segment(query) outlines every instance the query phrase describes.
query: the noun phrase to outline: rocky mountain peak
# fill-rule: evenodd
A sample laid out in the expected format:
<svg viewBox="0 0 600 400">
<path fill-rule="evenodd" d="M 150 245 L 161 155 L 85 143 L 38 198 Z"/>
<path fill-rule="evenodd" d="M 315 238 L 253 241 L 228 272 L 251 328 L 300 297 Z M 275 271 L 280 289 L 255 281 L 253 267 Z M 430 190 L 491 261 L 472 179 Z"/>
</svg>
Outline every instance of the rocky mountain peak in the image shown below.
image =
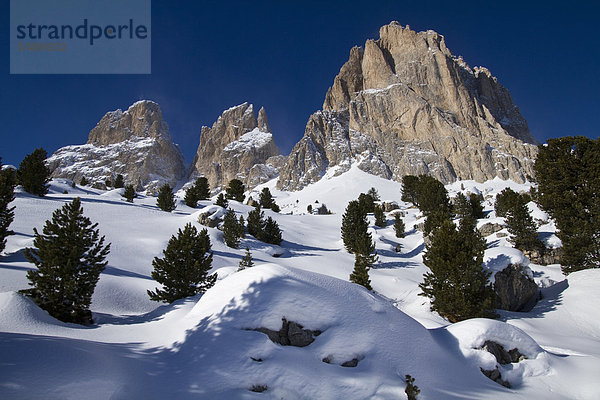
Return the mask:
<svg viewBox="0 0 600 400">
<path fill-rule="evenodd" d="M 249 188 L 277 176 L 277 167 L 272 163 L 281 164 L 281 160 L 272 158 L 280 155 L 279 150 L 275 144 L 264 107 L 259 110 L 258 119 L 255 114 L 253 104 L 244 103 L 226 110 L 211 127 L 202 127 L 199 146 L 190 171 L 190 179 L 200 176 L 206 176 L 212 189 L 217 189 L 224 186 L 232 179 L 236 178 L 242 180 Z"/>
<path fill-rule="evenodd" d="M 112 181 L 118 173 L 123 175 L 126 183 L 133 184 L 139 190 L 146 190 L 153 194 L 160 185 L 167 183 L 174 187 L 185 175 L 186 170 L 185 161 L 180 150 L 172 141 L 167 124 L 163 119 L 159 105 L 153 101 L 143 100 L 133 104 L 125 111 L 119 110 L 108 112 L 90 132 L 86 144 L 64 147 L 56 151 L 47 161 L 53 177 L 70 179 L 77 181 L 84 177 L 98 187 L 103 187 L 106 180 Z"/>
<path fill-rule="evenodd" d="M 125 111 L 119 110 L 108 112 L 89 133 L 87 144 L 90 144 L 102 146 L 122 142 L 136 137 L 141 138 L 161 138 L 165 140 L 171 140 L 167 124 L 163 119 L 160 107 L 157 103 L 149 100 L 142 100 L 133 104 Z"/>
<path fill-rule="evenodd" d="M 488 180 L 496 176 L 521 182 L 532 173 L 533 161 L 537 152 L 536 141 L 507 90 L 484 68 L 471 68 L 459 57 L 454 57 L 447 47 L 443 36 L 433 31 L 416 32 L 393 21 L 380 29 L 380 39 L 367 40 L 364 47 L 351 49 L 348 61 L 343 65 L 326 94 L 322 110 L 309 117 L 304 138 L 294 148 L 280 174 L 279 187 L 294 190 L 321 178 L 327 169 L 335 167 L 338 174 L 346 171 L 352 163 L 358 163 L 361 169 L 386 178 L 400 180 L 405 174 L 429 174 L 447 183 L 459 179 Z"/>
</svg>

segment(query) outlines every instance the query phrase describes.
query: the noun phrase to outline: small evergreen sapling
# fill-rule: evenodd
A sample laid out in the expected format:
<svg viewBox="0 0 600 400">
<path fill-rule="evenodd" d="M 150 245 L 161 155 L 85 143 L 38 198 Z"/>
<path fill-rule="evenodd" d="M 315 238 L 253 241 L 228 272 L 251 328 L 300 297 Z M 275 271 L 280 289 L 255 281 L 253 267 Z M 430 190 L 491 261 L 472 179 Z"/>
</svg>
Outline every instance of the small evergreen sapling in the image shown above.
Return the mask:
<svg viewBox="0 0 600 400">
<path fill-rule="evenodd" d="M 350 276 L 350 281 L 363 286 L 368 290 L 372 290 L 369 277 L 369 271 L 376 262 L 378 258 L 375 252 L 375 247 L 370 234 L 366 232 L 360 232 L 356 240 L 355 262 L 354 269 Z"/>
<path fill-rule="evenodd" d="M 188 207 L 195 208 L 197 207 L 198 197 L 196 191 L 195 186 L 189 186 L 185 192 L 184 198 L 184 202 Z"/>
<path fill-rule="evenodd" d="M 167 212 L 171 212 L 175 210 L 176 206 L 172 189 L 169 184 L 165 184 L 160 187 L 158 196 L 157 201 L 157 206 L 162 210 Z"/>
<path fill-rule="evenodd" d="M 280 245 L 282 241 L 282 233 L 277 223 L 273 218 L 269 216 L 266 220 L 264 224 L 264 229 L 259 235 L 259 240 L 263 241 L 263 242 L 271 244 Z"/>
<path fill-rule="evenodd" d="M 386 226 L 386 218 L 382 207 L 381 206 L 376 204 L 374 207 L 375 226 L 382 228 Z"/>
<path fill-rule="evenodd" d="M 20 164 L 17 173 L 18 182 L 23 188 L 28 193 L 42 197 L 48 193 L 49 187 L 48 183 L 50 179 L 50 172 L 45 163 L 47 156 L 46 151 L 42 148 L 38 148 L 24 158 Z"/>
<path fill-rule="evenodd" d="M 46 221 L 41 234 L 34 227 L 34 248 L 27 248 L 24 253 L 27 260 L 35 264 L 38 269 L 27 271 L 27 277 L 33 287 L 22 292 L 33 299 L 39 306 L 61 321 L 87 324 L 93 322 L 89 308 L 94 290 L 99 278 L 107 263 L 105 259 L 110 252 L 110 244 L 104 246 L 104 237 L 100 237 L 97 226 L 84 216 L 79 197 L 55 211 L 51 220 Z"/>
<path fill-rule="evenodd" d="M 372 201 L 379 201 L 380 199 L 380 197 L 377 191 L 374 187 L 371 187 L 367 193 L 367 195 L 372 196 L 370 197 L 374 200 Z"/>
<path fill-rule="evenodd" d="M 348 252 L 354 253 L 358 250 L 357 241 L 360 235 L 367 232 L 368 228 L 368 223 L 365 210 L 356 199 L 349 202 L 342 217 L 341 235 L 343 240 L 344 245 Z"/>
<path fill-rule="evenodd" d="M 420 393 L 420 389 L 414 384 L 415 380 L 414 378 L 407 374 L 405 377 L 406 385 L 405 393 L 406 393 L 408 400 L 417 400 L 417 397 Z"/>
<path fill-rule="evenodd" d="M 177 237 L 172 236 L 166 248 L 163 252 L 164 258 L 155 257 L 152 263 L 154 268 L 151 274 L 152 278 L 163 285 L 163 289 L 149 290 L 147 292 L 151 300 L 171 303 L 179 299 L 203 293 L 214 285 L 217 278 L 216 274 L 209 275 L 213 256 L 207 229 L 203 229 L 200 233 L 191 223 L 187 223 L 183 230 L 179 229 Z"/>
<path fill-rule="evenodd" d="M 215 204 L 224 208 L 228 208 L 228 201 L 223 194 L 224 193 L 220 193 L 218 196 L 216 201 Z"/>
<path fill-rule="evenodd" d="M 133 203 L 133 201 L 136 196 L 136 192 L 133 186 L 134 185 L 129 184 L 125 186 L 125 188 L 123 196 L 126 200 L 128 202 Z"/>
<path fill-rule="evenodd" d="M 259 205 L 257 205 L 254 210 L 253 210 L 248 213 L 247 224 L 247 232 L 251 235 L 260 240 L 261 233 L 264 229 L 264 214 L 261 210 Z"/>
<path fill-rule="evenodd" d="M 115 179 L 114 184 L 114 188 L 123 188 L 124 186 L 124 178 L 122 174 L 118 174 Z"/>
<path fill-rule="evenodd" d="M 394 226 L 395 234 L 397 238 L 404 238 L 405 236 L 405 225 L 403 221 L 401 213 L 397 212 L 394 216 Z"/>
<path fill-rule="evenodd" d="M 226 212 L 224 217 L 223 224 L 223 234 L 224 240 L 227 246 L 233 248 L 239 248 L 240 238 L 242 237 L 243 233 L 242 227 L 240 226 L 237 218 L 234 211 L 230 207 Z"/>
<path fill-rule="evenodd" d="M 89 181 L 84 177 L 86 176 L 83 176 L 80 181 L 80 186 L 85 186 L 89 185 Z"/>
<path fill-rule="evenodd" d="M 254 265 L 251 253 L 248 247 L 246 247 L 246 252 L 239 263 L 239 266 L 238 271 L 244 270 L 244 269 L 253 267 Z"/>
</svg>

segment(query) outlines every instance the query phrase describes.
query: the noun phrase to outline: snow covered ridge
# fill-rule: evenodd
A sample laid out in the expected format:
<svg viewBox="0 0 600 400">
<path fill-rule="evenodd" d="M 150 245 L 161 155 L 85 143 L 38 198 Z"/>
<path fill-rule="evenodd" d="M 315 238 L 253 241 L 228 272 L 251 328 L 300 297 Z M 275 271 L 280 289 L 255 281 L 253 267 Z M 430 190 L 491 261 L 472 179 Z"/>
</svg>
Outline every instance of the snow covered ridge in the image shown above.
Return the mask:
<svg viewBox="0 0 600 400">
<path fill-rule="evenodd" d="M 19 399 L 109 398 L 250 399 L 261 397 L 272 399 L 406 399 L 404 376 L 410 374 L 421 391 L 418 399 L 597 399 L 600 392 L 600 312 L 600 270 L 581 271 L 565 277 L 557 264 L 545 267 L 528 263 L 534 279 L 542 288 L 543 299 L 528 313 L 502 312 L 500 320 L 469 320 L 452 325 L 430 311 L 427 300 L 417 295 L 423 274 L 428 271 L 423 262 L 423 234 L 414 228 L 422 219 L 418 210 L 399 200 L 401 184 L 372 176 L 353 166 L 344 174 L 328 176 L 298 192 L 277 191 L 273 180 L 257 187 L 249 196 L 268 186 L 283 212 L 264 211 L 281 225 L 284 240 L 281 246 L 268 245 L 247 236 L 237 250 L 225 246 L 221 230 L 208 228 L 214 254 L 213 269 L 220 279 L 204 296 L 185 299 L 167 306 L 151 302 L 145 292 L 158 286 L 150 277 L 153 257 L 160 256 L 170 237 L 190 221 L 199 228 L 198 215 L 204 212 L 223 212 L 210 201 L 201 201 L 197 209 L 188 208 L 179 197 L 175 213 L 158 211 L 155 198 L 141 196 L 129 204 L 121 198 L 121 190 L 108 191 L 70 186 L 68 180 L 52 180 L 51 193 L 44 199 L 17 192 L 13 237 L 9 236 L 5 254 L 0 256 L 0 398 Z M 112 244 L 107 267 L 101 276 L 91 306 L 96 324 L 90 328 L 59 322 L 15 291 L 29 287 L 24 273 L 33 266 L 23 258 L 22 250 L 32 245 L 32 228 L 41 228 L 53 211 L 79 195 L 85 212 Z M 348 282 L 355 258 L 344 250 L 340 235 L 341 217 L 348 202 L 374 186 L 384 202 L 396 201 L 404 215 L 407 237 L 395 239 L 390 212 L 387 228 L 369 227 L 375 241 L 380 263 L 370 272 L 374 293 Z M 518 191 L 527 190 L 529 185 L 497 180 L 482 183 L 467 180 L 447 186 L 452 196 L 461 190 L 483 193 L 488 217 L 478 222 L 502 221 L 493 214 L 493 197 L 508 185 Z M 280 330 L 283 317 L 309 330 L 322 332 L 306 347 L 282 346 L 255 329 Z M 499 231 L 489 236 L 484 267 L 494 269 L 520 256 Z M 235 272 L 247 246 L 252 253 L 255 267 Z M 485 350 L 493 342 L 516 357 L 508 361 Z M 326 204 L 332 215 L 311 215 L 305 210 L 308 204 Z M 495 371 L 512 387 L 507 388 L 489 379 L 480 370 Z M 230 201 L 236 214 L 246 216 L 252 207 Z M 394 252 L 395 244 L 402 243 L 402 253 Z M 251 390 L 267 389 L 259 395 Z"/>
</svg>

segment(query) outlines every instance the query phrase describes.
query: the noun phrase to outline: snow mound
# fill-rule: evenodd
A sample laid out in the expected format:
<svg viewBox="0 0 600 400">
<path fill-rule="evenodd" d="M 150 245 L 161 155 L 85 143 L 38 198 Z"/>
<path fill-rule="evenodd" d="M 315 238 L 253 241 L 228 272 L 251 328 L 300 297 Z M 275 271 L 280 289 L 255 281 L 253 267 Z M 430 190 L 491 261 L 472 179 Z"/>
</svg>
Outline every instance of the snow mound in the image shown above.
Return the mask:
<svg viewBox="0 0 600 400">
<path fill-rule="evenodd" d="M 425 393 L 435 396 L 440 384 L 434 384 L 441 374 L 451 374 L 459 389 L 460 382 L 466 383 L 467 375 L 472 384 L 473 375 L 464 371 L 459 360 L 455 360 L 431 335 L 424 327 L 386 301 L 357 285 L 323 275 L 272 264 L 265 264 L 230 275 L 221 280 L 202 297 L 185 318 L 197 321 L 196 327 L 190 330 L 184 342 L 175 347 L 181 359 L 203 359 L 208 368 L 195 368 L 188 372 L 196 380 L 205 382 L 204 390 L 208 393 L 216 391 L 229 398 L 237 398 L 254 385 L 266 385 L 270 398 L 327 399 L 341 398 L 352 399 L 378 398 L 383 399 L 402 398 L 405 386 L 403 377 L 407 374 L 417 377 Z M 282 318 L 301 324 L 305 329 L 322 331 L 309 346 L 300 348 L 275 344 L 256 328 L 265 328 L 276 331 L 282 328 Z M 340 365 L 353 359 L 358 362 L 355 368 L 347 368 Z"/>
<path fill-rule="evenodd" d="M 457 339 L 460 348 L 464 356 L 477 367 L 489 371 L 498 368 L 504 380 L 509 382 L 512 387 L 520 385 L 525 378 L 543 375 L 547 376 L 552 373 L 549 356 L 533 339 L 520 329 L 503 322 L 487 319 L 472 319 L 448 326 L 444 329 Z M 494 355 L 482 348 L 487 341 L 491 341 L 501 345 L 507 352 L 516 348 L 526 359 L 519 362 L 500 365 Z"/>
</svg>

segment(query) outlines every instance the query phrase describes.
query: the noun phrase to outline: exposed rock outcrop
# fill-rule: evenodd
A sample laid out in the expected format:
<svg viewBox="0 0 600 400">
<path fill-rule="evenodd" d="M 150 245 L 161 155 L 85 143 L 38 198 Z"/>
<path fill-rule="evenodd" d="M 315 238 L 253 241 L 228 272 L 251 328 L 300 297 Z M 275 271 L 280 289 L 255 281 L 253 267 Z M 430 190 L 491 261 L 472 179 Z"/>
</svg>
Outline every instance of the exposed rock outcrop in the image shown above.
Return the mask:
<svg viewBox="0 0 600 400">
<path fill-rule="evenodd" d="M 460 58 L 454 57 L 447 48 L 443 36 L 431 31 L 417 33 L 394 22 L 381 28 L 379 40 L 368 40 L 363 48 L 355 47 L 327 92 L 322 110 L 310 116 L 303 137 L 293 149 L 280 173 L 278 184 L 279 189 L 296 190 L 320 179 L 327 169 L 335 168 L 335 174 L 344 173 L 354 162 L 365 172 L 398 181 L 406 174 L 429 174 L 445 183 L 460 179 L 483 181 L 497 177 L 523 182 L 528 175 L 533 175 L 533 162 L 537 153 L 536 141 L 530 133 L 526 122 L 513 102 L 508 92 L 486 68 L 471 68 Z"/>
<path fill-rule="evenodd" d="M 505 226 L 501 224 L 488 222 L 488 223 L 483 224 L 482 226 L 478 228 L 479 233 L 484 237 L 490 236 L 491 235 L 505 228 Z"/>
<path fill-rule="evenodd" d="M 496 294 L 496 308 L 511 311 L 528 311 L 535 305 L 537 298 L 539 289 L 537 285 L 533 280 L 524 270 L 523 266 L 516 264 L 510 264 L 503 270 L 495 274 L 494 290 Z"/>
<path fill-rule="evenodd" d="M 303 347 L 307 346 L 313 342 L 315 337 L 320 335 L 321 331 L 317 330 L 315 331 L 303 328 L 303 326 L 293 321 L 288 321 L 284 317 L 282 320 L 282 328 L 278 331 L 271 330 L 263 327 L 255 329 L 253 330 L 266 334 L 269 338 L 269 339 L 275 343 L 285 346 L 290 346 Z"/>
<path fill-rule="evenodd" d="M 260 109 L 257 119 L 252 104 L 244 103 L 224 111 L 212 127 L 202 127 L 199 146 L 190 171 L 190 180 L 200 176 L 206 177 L 212 190 L 226 186 L 230 180 L 236 178 L 242 180 L 248 189 L 276 177 L 284 159 L 274 141 L 264 108 Z"/>
<path fill-rule="evenodd" d="M 113 180 L 117 174 L 123 174 L 125 183 L 133 184 L 139 190 L 145 189 L 152 193 L 165 182 L 175 187 L 179 180 L 185 177 L 186 169 L 185 161 L 180 150 L 172 141 L 167 124 L 163 119 L 161 110 L 158 104 L 148 100 L 136 102 L 125 111 L 119 110 L 107 113 L 91 131 L 86 145 L 68 146 L 57 150 L 48 160 L 48 165 L 52 172 L 52 178 L 66 178 L 79 182 L 83 176 L 90 182 L 102 185 L 106 179 Z"/>
</svg>

